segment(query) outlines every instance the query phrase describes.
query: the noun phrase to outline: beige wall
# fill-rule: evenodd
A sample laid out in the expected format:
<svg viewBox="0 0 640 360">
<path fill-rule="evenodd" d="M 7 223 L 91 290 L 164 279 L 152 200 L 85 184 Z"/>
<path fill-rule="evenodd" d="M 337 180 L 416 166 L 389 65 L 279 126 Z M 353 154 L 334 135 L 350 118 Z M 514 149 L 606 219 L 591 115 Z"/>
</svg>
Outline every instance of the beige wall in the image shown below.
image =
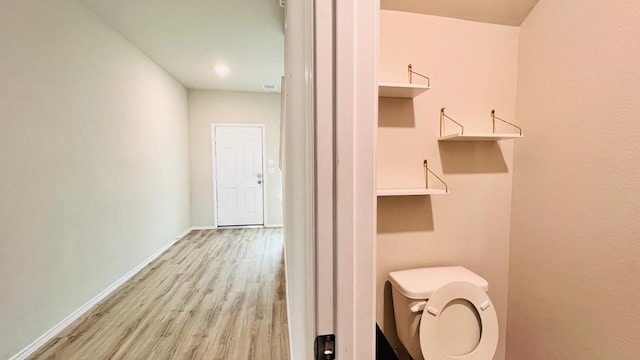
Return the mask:
<svg viewBox="0 0 640 360">
<path fill-rule="evenodd" d="M 0 2 L 0 147 L 0 346 L 0 358 L 5 359 L 15 354 L 187 229 L 189 225 L 188 140 L 186 90 L 149 59 L 76 1 L 9 1 Z"/>
<path fill-rule="evenodd" d="M 430 167 L 449 184 L 451 194 L 427 197 L 378 197 L 377 318 L 387 336 L 396 343 L 390 288 L 386 275 L 391 271 L 411 268 L 457 264 L 465 266 L 486 278 L 490 285 L 489 294 L 496 306 L 500 327 L 500 341 L 496 359 L 504 359 L 511 196 L 513 141 L 477 143 L 438 143 L 440 108 L 446 106 L 448 115 L 465 124 L 466 131 L 491 131 L 490 111 L 495 108 L 500 117 L 514 121 L 517 71 L 518 28 L 391 11 L 382 11 L 380 21 L 380 81 L 407 82 L 407 65 L 412 62 L 414 70 L 430 76 L 433 89 L 413 100 L 380 99 L 378 143 L 378 187 L 420 187 L 424 182 L 422 166 L 423 159 L 430 159 Z M 431 184 L 437 187 L 437 181 L 430 179 Z"/>
<path fill-rule="evenodd" d="M 508 358 L 520 360 L 556 359 L 638 359 L 640 355 L 640 313 L 637 308 L 640 297 L 640 126 L 640 67 L 640 4 L 636 1 L 595 1 L 541 0 L 521 28 L 517 118 L 527 131 L 527 137 L 516 144 L 513 200 L 509 288 Z"/>
<path fill-rule="evenodd" d="M 189 95 L 190 152 L 191 166 L 191 224 L 195 226 L 212 226 L 214 222 L 214 208 L 212 192 L 212 168 L 211 123 L 237 123 L 264 124 L 266 128 L 266 160 L 273 160 L 274 174 L 269 174 L 265 168 L 266 179 L 265 198 L 266 203 L 265 226 L 282 226 L 282 179 L 279 167 L 280 121 L 281 104 L 280 94 L 272 93 L 190 90 Z"/>
</svg>

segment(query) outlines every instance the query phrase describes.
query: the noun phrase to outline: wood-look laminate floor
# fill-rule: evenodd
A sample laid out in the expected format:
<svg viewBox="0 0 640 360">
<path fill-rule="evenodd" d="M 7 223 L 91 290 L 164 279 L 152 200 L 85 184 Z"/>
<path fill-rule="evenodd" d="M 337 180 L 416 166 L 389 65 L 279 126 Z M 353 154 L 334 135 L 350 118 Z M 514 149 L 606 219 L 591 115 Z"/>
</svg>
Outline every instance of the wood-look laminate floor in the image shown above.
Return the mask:
<svg viewBox="0 0 640 360">
<path fill-rule="evenodd" d="M 32 355 L 29 359 L 155 359 L 210 359 L 215 360 L 230 359 L 289 360 L 289 350 L 286 312 L 282 233 L 281 229 L 229 229 L 219 230 L 193 231 L 159 257 L 99 304 Z"/>
</svg>

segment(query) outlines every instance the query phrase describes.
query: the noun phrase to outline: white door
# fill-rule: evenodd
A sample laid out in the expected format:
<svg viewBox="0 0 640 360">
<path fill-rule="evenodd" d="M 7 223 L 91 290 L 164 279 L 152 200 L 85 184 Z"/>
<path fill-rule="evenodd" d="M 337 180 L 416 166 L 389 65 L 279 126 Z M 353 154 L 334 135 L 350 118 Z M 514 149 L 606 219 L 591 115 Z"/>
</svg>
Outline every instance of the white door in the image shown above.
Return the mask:
<svg viewBox="0 0 640 360">
<path fill-rule="evenodd" d="M 263 126 L 236 126 L 214 125 L 214 155 L 216 187 L 216 206 L 217 226 L 263 225 L 263 188 L 264 184 L 263 171 Z"/>
</svg>

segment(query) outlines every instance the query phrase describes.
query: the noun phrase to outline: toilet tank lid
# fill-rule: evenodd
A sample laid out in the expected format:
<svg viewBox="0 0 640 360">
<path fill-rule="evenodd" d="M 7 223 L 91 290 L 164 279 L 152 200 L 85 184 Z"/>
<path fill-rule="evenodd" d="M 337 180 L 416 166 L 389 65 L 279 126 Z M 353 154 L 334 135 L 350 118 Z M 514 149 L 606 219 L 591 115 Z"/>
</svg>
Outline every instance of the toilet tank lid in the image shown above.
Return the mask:
<svg viewBox="0 0 640 360">
<path fill-rule="evenodd" d="M 469 282 L 481 288 L 486 291 L 488 290 L 488 283 L 484 278 L 461 266 L 447 266 L 443 267 L 437 267 L 421 268 L 398 271 L 389 273 L 390 283 L 404 295 L 411 299 L 429 299 L 433 293 L 441 287 L 452 282 L 464 281 Z"/>
</svg>

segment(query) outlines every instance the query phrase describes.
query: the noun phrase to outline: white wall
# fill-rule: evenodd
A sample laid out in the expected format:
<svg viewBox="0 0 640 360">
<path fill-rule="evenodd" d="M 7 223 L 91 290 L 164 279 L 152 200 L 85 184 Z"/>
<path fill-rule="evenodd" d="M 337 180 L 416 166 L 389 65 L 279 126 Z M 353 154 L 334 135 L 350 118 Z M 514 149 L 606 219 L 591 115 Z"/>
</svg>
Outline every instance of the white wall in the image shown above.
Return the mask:
<svg viewBox="0 0 640 360">
<path fill-rule="evenodd" d="M 541 0 L 521 27 L 517 118 L 526 130 L 526 138 L 516 143 L 509 285 L 508 358 L 522 360 L 555 359 L 640 359 L 640 313 L 637 308 L 640 291 L 640 132 L 640 70 L 640 3 L 632 0 L 601 1 Z"/>
<path fill-rule="evenodd" d="M 187 95 L 184 88 L 154 63 L 76 1 L 31 1 L 5 0 L 0 3 L 0 155 L 0 343 L 0 359 L 6 359 L 22 349 L 170 241 L 189 226 Z"/>
<path fill-rule="evenodd" d="M 189 90 L 189 111 L 191 178 L 191 223 L 195 226 L 213 226 L 215 211 L 213 202 L 212 173 L 212 154 L 211 123 L 222 123 L 265 124 L 266 158 L 274 161 L 274 174 L 269 174 L 265 168 L 266 185 L 265 190 L 266 211 L 264 220 L 266 225 L 277 226 L 282 225 L 282 176 L 279 168 L 281 96 L 276 93 L 240 92 L 208 90 Z"/>
<path fill-rule="evenodd" d="M 518 28 L 423 15 L 383 10 L 380 19 L 380 48 L 379 81 L 408 82 L 407 65 L 411 63 L 415 71 L 431 76 L 432 89 L 412 100 L 379 98 L 379 109 L 377 157 L 377 188 L 424 187 L 423 159 L 429 160 L 429 166 L 449 184 L 450 195 L 378 198 L 377 277 L 377 319 L 392 344 L 401 351 L 396 336 L 388 272 L 419 267 L 450 265 L 463 265 L 487 279 L 490 287 L 489 294 L 496 308 L 500 327 L 500 341 L 495 360 L 505 359 L 505 337 L 507 309 L 507 284 L 513 154 L 513 141 L 477 143 L 438 143 L 440 107 L 446 107 L 449 115 L 465 125 L 465 132 L 491 132 L 490 110 L 496 109 L 498 116 L 514 122 L 517 74 Z M 429 182 L 434 187 L 442 186 L 432 176 Z M 453 133 L 457 128 L 446 126 Z"/>
</svg>

